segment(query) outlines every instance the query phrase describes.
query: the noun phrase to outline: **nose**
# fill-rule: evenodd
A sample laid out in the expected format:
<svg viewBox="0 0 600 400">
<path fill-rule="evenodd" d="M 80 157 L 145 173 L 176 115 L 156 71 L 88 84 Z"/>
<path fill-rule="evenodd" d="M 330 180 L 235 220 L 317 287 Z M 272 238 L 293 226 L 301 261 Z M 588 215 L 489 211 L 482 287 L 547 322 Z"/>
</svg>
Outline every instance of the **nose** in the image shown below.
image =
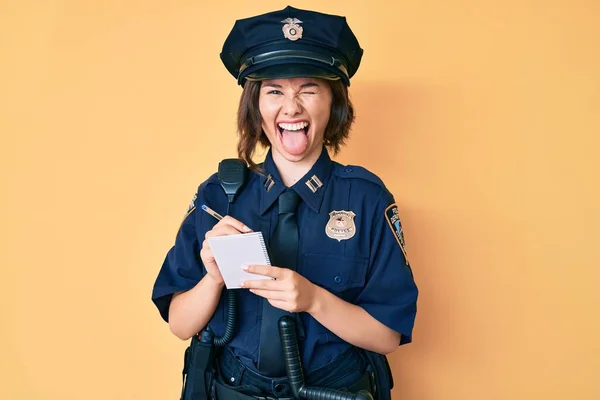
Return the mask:
<svg viewBox="0 0 600 400">
<path fill-rule="evenodd" d="M 282 107 L 282 110 L 285 116 L 294 116 L 301 113 L 302 111 L 301 105 L 299 104 L 298 99 L 294 96 L 292 97 L 286 97 L 285 101 Z"/>
</svg>

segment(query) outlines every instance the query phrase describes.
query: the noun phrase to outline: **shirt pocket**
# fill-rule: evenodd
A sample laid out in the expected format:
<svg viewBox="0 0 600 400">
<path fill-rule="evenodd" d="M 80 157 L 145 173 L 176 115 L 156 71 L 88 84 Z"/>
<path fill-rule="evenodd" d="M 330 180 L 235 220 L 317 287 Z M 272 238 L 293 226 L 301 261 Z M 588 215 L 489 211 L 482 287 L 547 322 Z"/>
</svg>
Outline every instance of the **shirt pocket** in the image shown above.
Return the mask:
<svg viewBox="0 0 600 400">
<path fill-rule="evenodd" d="M 368 258 L 352 257 L 338 255 L 324 254 L 304 254 L 302 261 L 302 269 L 301 274 L 313 283 L 328 290 L 345 300 L 351 302 L 358 296 L 365 285 L 368 263 Z"/>
</svg>

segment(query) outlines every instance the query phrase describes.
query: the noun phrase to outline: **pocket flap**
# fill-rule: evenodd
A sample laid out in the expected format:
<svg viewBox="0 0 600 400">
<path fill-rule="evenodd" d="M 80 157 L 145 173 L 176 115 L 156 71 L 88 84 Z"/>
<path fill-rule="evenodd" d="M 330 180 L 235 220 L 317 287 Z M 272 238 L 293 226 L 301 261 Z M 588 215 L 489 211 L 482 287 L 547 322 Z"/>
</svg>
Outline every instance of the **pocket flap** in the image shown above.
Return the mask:
<svg viewBox="0 0 600 400">
<path fill-rule="evenodd" d="M 364 286 L 366 277 L 368 260 L 367 258 L 361 258 L 332 255 L 318 254 L 304 254 L 302 261 L 302 275 L 313 283 L 326 288 L 333 292 L 340 292 L 352 288 L 360 287 Z"/>
</svg>

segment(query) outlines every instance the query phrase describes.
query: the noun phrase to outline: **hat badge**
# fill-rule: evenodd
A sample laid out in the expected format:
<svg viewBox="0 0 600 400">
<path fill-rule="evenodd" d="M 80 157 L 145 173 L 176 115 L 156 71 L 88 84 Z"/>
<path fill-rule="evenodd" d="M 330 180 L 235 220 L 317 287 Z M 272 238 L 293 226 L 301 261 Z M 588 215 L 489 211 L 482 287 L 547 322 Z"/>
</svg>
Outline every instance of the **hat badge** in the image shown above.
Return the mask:
<svg viewBox="0 0 600 400">
<path fill-rule="evenodd" d="M 280 22 L 286 24 L 282 28 L 284 37 L 292 41 L 295 41 L 302 38 L 303 28 L 299 24 L 303 22 L 296 18 L 287 18 Z"/>
</svg>

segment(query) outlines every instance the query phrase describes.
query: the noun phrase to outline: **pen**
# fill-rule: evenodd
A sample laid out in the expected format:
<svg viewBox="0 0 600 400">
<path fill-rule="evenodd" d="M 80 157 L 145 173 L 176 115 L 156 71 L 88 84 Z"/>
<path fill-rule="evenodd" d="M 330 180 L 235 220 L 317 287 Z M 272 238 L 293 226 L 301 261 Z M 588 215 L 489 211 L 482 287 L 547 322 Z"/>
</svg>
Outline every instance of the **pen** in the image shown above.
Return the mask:
<svg viewBox="0 0 600 400">
<path fill-rule="evenodd" d="M 201 207 L 202 211 L 203 210 L 218 220 L 220 220 L 224 218 L 219 214 L 210 208 L 203 204 Z"/>
</svg>

